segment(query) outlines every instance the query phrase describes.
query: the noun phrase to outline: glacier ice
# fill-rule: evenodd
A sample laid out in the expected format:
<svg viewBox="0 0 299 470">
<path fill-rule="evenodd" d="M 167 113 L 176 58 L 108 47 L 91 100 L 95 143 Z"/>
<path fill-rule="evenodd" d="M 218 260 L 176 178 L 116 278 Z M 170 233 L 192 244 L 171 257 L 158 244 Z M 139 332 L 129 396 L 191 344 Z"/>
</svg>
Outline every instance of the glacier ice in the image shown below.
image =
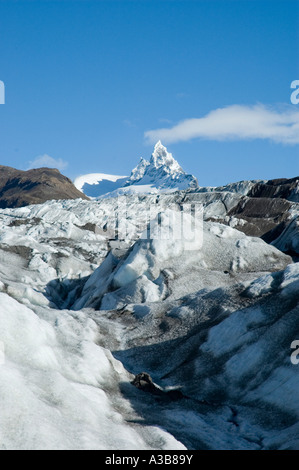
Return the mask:
<svg viewBox="0 0 299 470">
<path fill-rule="evenodd" d="M 245 182 L 242 186 L 243 194 L 231 191 L 188 192 L 124 196 L 126 204 L 121 205 L 118 198 L 105 198 L 98 200 L 50 201 L 41 205 L 0 211 L 0 344 L 4 345 L 4 362 L 0 364 L 0 449 L 299 449 L 298 401 L 298 369 L 290 360 L 292 340 L 299 339 L 299 265 L 280 250 L 282 241 L 296 240 L 297 228 L 272 245 L 243 233 L 233 217 L 226 215 L 242 198 L 246 187 Z M 186 240 L 175 236 L 181 215 L 179 205 L 185 202 L 203 205 L 202 241 L 191 249 Z M 164 401 L 131 386 L 133 375 L 146 370 L 162 390 L 180 390 L 183 399 Z M 126 224 L 125 231 L 119 226 L 119 238 L 109 236 L 116 230 L 113 214 L 117 211 Z M 153 238 L 146 238 L 150 212 L 153 221 L 151 226 Z M 169 232 L 161 234 L 157 215 Z M 292 205 L 293 217 L 298 213 L 297 202 Z"/>
</svg>

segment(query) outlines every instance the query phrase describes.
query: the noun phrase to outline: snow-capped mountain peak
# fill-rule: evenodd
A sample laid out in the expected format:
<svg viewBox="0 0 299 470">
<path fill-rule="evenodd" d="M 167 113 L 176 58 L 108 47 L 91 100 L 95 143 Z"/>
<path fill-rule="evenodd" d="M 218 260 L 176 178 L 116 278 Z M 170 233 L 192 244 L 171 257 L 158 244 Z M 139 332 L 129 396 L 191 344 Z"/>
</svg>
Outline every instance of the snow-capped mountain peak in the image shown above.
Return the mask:
<svg viewBox="0 0 299 470">
<path fill-rule="evenodd" d="M 138 182 L 147 175 L 156 180 L 166 175 L 174 175 L 178 173 L 184 173 L 177 161 L 173 158 L 172 154 L 168 152 L 166 147 L 164 147 L 160 140 L 154 145 L 154 150 L 149 161 L 142 158 L 139 163 L 132 171 L 130 177 L 126 183 L 126 186 L 137 183 Z"/>
<path fill-rule="evenodd" d="M 163 166 L 165 170 L 165 171 L 169 170 L 169 173 L 178 172 L 183 173 L 183 171 L 178 162 L 173 158 L 172 154 L 168 152 L 166 147 L 162 145 L 161 141 L 159 140 L 155 145 L 150 161 L 150 164 L 156 168 L 157 169 Z"/>
<path fill-rule="evenodd" d="M 132 188 L 133 185 L 144 186 L 145 192 L 170 191 L 185 189 L 198 186 L 197 180 L 193 175 L 189 175 L 185 173 L 177 161 L 173 157 L 171 153 L 167 151 L 167 148 L 159 141 L 154 145 L 154 150 L 149 161 L 142 158 L 136 168 L 132 171 L 129 179 L 125 184 L 126 187 L 130 186 Z"/>
<path fill-rule="evenodd" d="M 138 181 L 143 177 L 147 168 L 150 164 L 151 163 L 143 158 L 141 158 L 139 163 L 138 164 L 132 171 L 129 179 L 131 180 Z"/>
<path fill-rule="evenodd" d="M 179 164 L 167 150 L 160 140 L 156 144 L 149 160 L 141 158 L 138 164 L 132 171 L 129 178 L 121 177 L 116 177 L 113 179 L 114 187 L 110 184 L 111 189 L 107 191 L 107 184 L 104 188 L 103 182 L 107 180 L 112 181 L 113 175 L 94 174 L 81 176 L 75 180 L 74 184 L 89 197 L 114 197 L 123 194 L 141 193 L 144 194 L 162 192 L 171 192 L 179 190 L 185 190 L 189 188 L 197 188 L 198 184 L 197 180 L 193 175 L 185 173 Z"/>
</svg>

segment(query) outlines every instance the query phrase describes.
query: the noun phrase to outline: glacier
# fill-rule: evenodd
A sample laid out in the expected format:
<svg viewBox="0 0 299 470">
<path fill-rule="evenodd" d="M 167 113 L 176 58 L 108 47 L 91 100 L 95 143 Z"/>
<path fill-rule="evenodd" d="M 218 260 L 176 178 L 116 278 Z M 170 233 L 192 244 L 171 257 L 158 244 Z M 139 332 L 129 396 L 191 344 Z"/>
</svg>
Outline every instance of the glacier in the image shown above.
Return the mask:
<svg viewBox="0 0 299 470">
<path fill-rule="evenodd" d="M 299 269 L 296 259 L 299 204 L 292 199 L 280 233 L 270 243 L 249 234 L 253 223 L 239 208 L 247 205 L 254 182 L 209 189 L 195 188 L 150 194 L 135 193 L 86 201 L 82 199 L 54 201 L 13 209 L 0 209 L 0 373 L 0 449 L 7 449 L 197 450 L 206 449 L 299 449 L 298 392 L 299 383 L 298 366 L 291 362 L 291 343 L 299 338 Z M 197 242 L 190 246 L 190 239 L 176 236 L 181 220 L 184 224 L 195 215 L 181 209 L 199 205 L 203 212 Z M 155 396 L 131 385 L 135 376 L 143 371 L 149 374 L 161 393 Z"/>
</svg>

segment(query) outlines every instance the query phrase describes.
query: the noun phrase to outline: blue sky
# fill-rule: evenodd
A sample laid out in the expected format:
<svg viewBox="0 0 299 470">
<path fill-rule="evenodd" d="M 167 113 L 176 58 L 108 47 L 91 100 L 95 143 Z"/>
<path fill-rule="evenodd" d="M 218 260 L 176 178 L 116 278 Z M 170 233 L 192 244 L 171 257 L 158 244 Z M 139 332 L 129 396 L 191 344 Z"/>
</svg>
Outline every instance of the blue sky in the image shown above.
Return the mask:
<svg viewBox="0 0 299 470">
<path fill-rule="evenodd" d="M 299 176 L 299 105 L 290 104 L 291 82 L 299 78 L 299 2 L 295 0 L 169 1 L 160 0 L 112 1 L 91 0 L 73 1 L 0 1 L 0 79 L 5 83 L 5 105 L 0 105 L 0 164 L 25 169 L 48 162 L 73 179 L 80 174 L 98 172 L 128 175 L 141 157 L 150 158 L 154 141 L 160 138 L 186 171 L 196 175 L 201 185 L 219 185 L 244 179 L 265 179 Z"/>
</svg>

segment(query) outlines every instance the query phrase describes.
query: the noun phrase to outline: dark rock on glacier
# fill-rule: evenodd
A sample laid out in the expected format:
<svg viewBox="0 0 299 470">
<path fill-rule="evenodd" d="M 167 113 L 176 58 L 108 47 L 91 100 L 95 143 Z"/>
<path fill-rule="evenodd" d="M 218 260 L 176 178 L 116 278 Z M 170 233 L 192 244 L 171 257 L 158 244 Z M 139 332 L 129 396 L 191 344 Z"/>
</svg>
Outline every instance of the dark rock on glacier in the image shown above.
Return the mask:
<svg viewBox="0 0 299 470">
<path fill-rule="evenodd" d="M 144 372 L 142 372 L 136 375 L 131 383 L 137 388 L 155 395 L 159 395 L 159 396 L 163 395 L 163 391 L 158 387 L 155 385 L 151 377 L 148 373 Z"/>
<path fill-rule="evenodd" d="M 257 182 L 249 191 L 247 195 L 250 197 L 275 198 L 287 199 L 291 201 L 298 202 L 299 200 L 299 177 L 293 177 L 295 178 L 288 179 L 284 178 L 271 180 L 263 182 Z"/>
<path fill-rule="evenodd" d="M 244 197 L 234 208 L 229 211 L 227 215 L 246 221 L 246 223 L 243 227 L 239 226 L 238 228 L 248 235 L 252 236 L 263 237 L 277 227 L 289 217 L 289 211 L 291 207 L 291 203 L 284 199 L 279 198 L 255 197 Z"/>
<path fill-rule="evenodd" d="M 165 400 L 170 400 L 174 401 L 179 400 L 184 398 L 183 393 L 178 389 L 176 389 L 165 391 L 156 385 L 149 374 L 145 372 L 141 372 L 135 376 L 131 383 L 137 388 L 143 391 L 159 397 Z"/>
</svg>

